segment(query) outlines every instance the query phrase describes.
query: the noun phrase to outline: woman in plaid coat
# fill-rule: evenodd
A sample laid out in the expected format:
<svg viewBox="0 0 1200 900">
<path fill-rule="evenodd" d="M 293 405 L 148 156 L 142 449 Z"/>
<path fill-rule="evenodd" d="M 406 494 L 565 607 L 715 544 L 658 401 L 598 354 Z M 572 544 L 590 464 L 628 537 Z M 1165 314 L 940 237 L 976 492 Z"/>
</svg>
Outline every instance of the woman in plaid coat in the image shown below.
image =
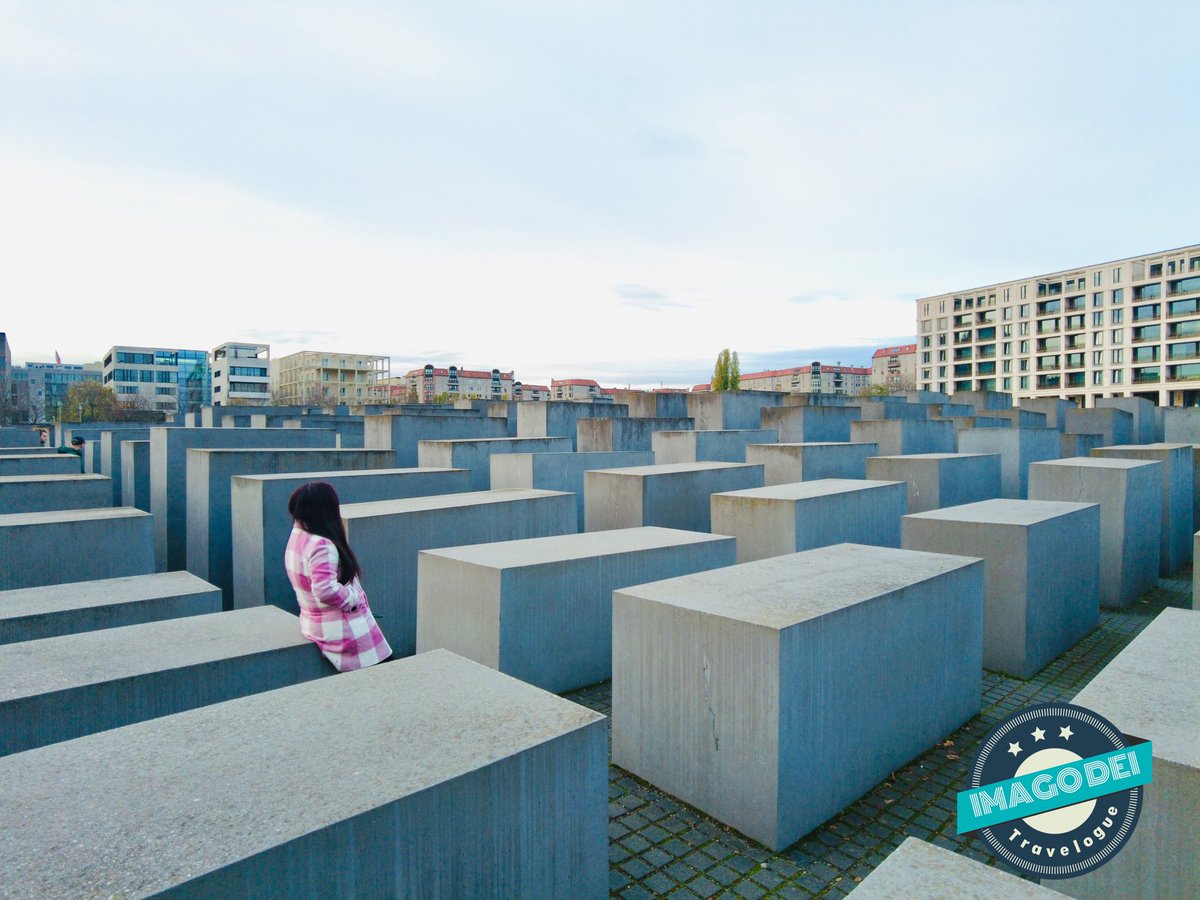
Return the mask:
<svg viewBox="0 0 1200 900">
<path fill-rule="evenodd" d="M 288 506 L 294 525 L 285 553 L 285 566 L 300 608 L 300 626 L 302 635 L 317 644 L 323 654 L 339 672 L 367 667 L 387 659 L 392 653 L 369 608 L 367 598 L 358 578 L 360 567 L 348 543 L 340 514 L 340 504 L 334 488 L 326 482 L 312 482 L 301 486 L 292 494 Z"/>
</svg>

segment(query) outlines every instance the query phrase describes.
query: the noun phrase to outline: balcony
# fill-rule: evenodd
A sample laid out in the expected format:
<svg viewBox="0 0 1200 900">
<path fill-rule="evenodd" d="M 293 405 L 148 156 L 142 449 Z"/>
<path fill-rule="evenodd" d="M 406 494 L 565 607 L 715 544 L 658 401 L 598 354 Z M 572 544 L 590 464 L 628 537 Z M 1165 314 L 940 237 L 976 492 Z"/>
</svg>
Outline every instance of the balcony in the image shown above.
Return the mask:
<svg viewBox="0 0 1200 900">
<path fill-rule="evenodd" d="M 1068 312 L 1075 311 L 1082 311 L 1086 309 L 1086 295 L 1080 295 L 1071 297 L 1065 299 L 1065 308 Z"/>
<path fill-rule="evenodd" d="M 1200 381 L 1200 363 L 1188 364 L 1168 367 L 1168 381 Z"/>
<path fill-rule="evenodd" d="M 1070 350 L 1081 350 L 1086 349 L 1086 336 L 1082 335 L 1073 335 L 1066 340 L 1065 349 Z"/>
<path fill-rule="evenodd" d="M 1050 315 L 1060 313 L 1062 308 L 1062 303 L 1058 300 L 1051 300 L 1036 304 L 1036 314 L 1039 316 Z"/>
<path fill-rule="evenodd" d="M 1167 358 L 1170 360 L 1181 360 L 1200 359 L 1200 342 L 1193 341 L 1185 343 L 1169 345 L 1167 349 Z"/>
<path fill-rule="evenodd" d="M 1083 387 L 1086 385 L 1085 374 L 1082 372 L 1068 373 L 1066 387 Z"/>
<path fill-rule="evenodd" d="M 1193 298 L 1185 300 L 1174 301 L 1167 304 L 1167 318 L 1173 318 L 1200 314 L 1200 298 Z"/>
<path fill-rule="evenodd" d="M 1044 371 L 1057 370 L 1061 368 L 1059 356 L 1042 358 L 1037 361 L 1037 371 L 1042 372 Z"/>
<path fill-rule="evenodd" d="M 1153 368 L 1139 369 L 1133 369 L 1132 383 L 1137 384 L 1155 384 L 1160 383 L 1160 371 L 1158 367 Z"/>
<path fill-rule="evenodd" d="M 1173 296 L 1186 293 L 1200 292 L 1200 276 L 1174 280 L 1168 282 L 1168 296 Z"/>
<path fill-rule="evenodd" d="M 1037 389 L 1056 389 L 1061 387 L 1061 376 L 1057 375 L 1040 375 L 1037 379 Z"/>
<path fill-rule="evenodd" d="M 1147 326 L 1133 329 L 1131 336 L 1131 343 L 1143 343 L 1153 341 L 1157 341 L 1161 339 L 1161 328 L 1157 325 L 1153 326 Z"/>
<path fill-rule="evenodd" d="M 1037 327 L 1037 332 L 1039 335 L 1044 334 L 1054 334 L 1060 332 L 1060 319 L 1055 319 L 1038 322 Z"/>
</svg>

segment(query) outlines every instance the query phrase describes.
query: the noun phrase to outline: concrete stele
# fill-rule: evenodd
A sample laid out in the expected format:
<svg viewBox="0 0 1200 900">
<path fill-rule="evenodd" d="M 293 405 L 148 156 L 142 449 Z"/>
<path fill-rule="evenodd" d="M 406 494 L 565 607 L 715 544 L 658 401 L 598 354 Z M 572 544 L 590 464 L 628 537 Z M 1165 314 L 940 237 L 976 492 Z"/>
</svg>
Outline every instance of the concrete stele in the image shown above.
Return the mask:
<svg viewBox="0 0 1200 900">
<path fill-rule="evenodd" d="M 1028 499 L 1029 466 L 1036 462 L 1059 459 L 1061 454 L 1060 436 L 1057 431 L 1047 428 L 973 428 L 958 432 L 958 451 L 964 453 L 994 453 L 1000 455 L 1000 497 L 1006 499 Z"/>
<path fill-rule="evenodd" d="M 746 459 L 746 449 L 749 444 L 777 443 L 778 433 L 771 429 L 713 430 L 662 431 L 652 434 L 652 446 L 656 464 L 668 464 L 711 461 L 745 463 Z"/>
<path fill-rule="evenodd" d="M 878 455 L 878 445 L 871 443 L 823 442 L 748 445 L 746 449 L 746 463 L 763 465 L 765 486 L 830 478 L 867 478 L 866 459 Z M 804 409 L 804 407 L 791 407 L 787 409 Z"/>
<path fill-rule="evenodd" d="M 741 563 L 837 544 L 850 543 L 899 548 L 900 544 L 900 520 L 905 515 L 907 490 L 904 482 L 860 479 L 822 479 L 738 491 L 715 493 L 711 496 L 711 526 L 714 533 L 731 535 L 737 537 L 737 559 Z"/>
<path fill-rule="evenodd" d="M 48 475 L 0 476 L 0 511 L 6 514 L 71 509 L 112 507 L 112 489 L 110 479 L 100 475 L 61 474 Z"/>
<path fill-rule="evenodd" d="M 874 457 L 867 460 L 867 479 L 902 481 L 907 485 L 907 511 L 911 513 L 970 503 L 1000 497 L 1000 456 L 996 454 L 957 453 L 953 454 L 918 454 L 890 457 Z"/>
<path fill-rule="evenodd" d="M 890 456 L 920 453 L 952 453 L 956 451 L 955 426 L 949 421 L 927 421 L 904 419 L 857 421 L 851 423 L 850 440 L 857 443 L 877 443 L 881 455 Z"/>
<path fill-rule="evenodd" d="M 103 508 L 0 515 L 0 545 L 5 549 L 0 558 L 0 591 L 45 585 L 151 573 L 155 571 L 153 544 L 153 517 L 142 511 L 125 507 Z"/>
<path fill-rule="evenodd" d="M 490 459 L 494 456 L 516 453 L 555 452 L 573 452 L 573 442 L 567 437 L 512 438 L 495 438 L 435 440 L 421 440 L 418 445 L 418 463 L 419 467 L 454 468 L 467 469 L 470 473 L 470 491 L 488 490 L 491 486 L 490 475 Z"/>
<path fill-rule="evenodd" d="M 150 483 L 150 441 L 121 441 L 122 475 L 122 496 L 121 505 L 140 509 L 149 513 L 151 508 Z"/>
<path fill-rule="evenodd" d="M 435 653 L 198 709 L 1 759 L 6 814 L 0 821 L 0 863 L 9 897 L 143 896 L 174 891 L 189 896 L 527 896 L 604 898 L 608 889 L 606 728 L 603 716 L 448 653 Z M 340 760 L 338 777 L 330 777 L 331 760 Z"/>
<path fill-rule="evenodd" d="M 710 532 L 711 512 L 709 499 L 712 493 L 763 486 L 763 466 L 736 463 L 697 462 L 587 471 L 584 476 L 585 510 L 585 530 L 592 531 L 653 525 L 692 531 Z"/>
<path fill-rule="evenodd" d="M 1061 893 L 1025 880 L 1008 872 L 914 837 L 908 837 L 894 850 L 851 891 L 849 896 L 857 900 L 892 900 L 905 897 L 919 897 L 925 900 L 982 900 L 1001 897 L 1007 900 L 1052 900 L 1063 897 Z"/>
<path fill-rule="evenodd" d="M 618 590 L 613 599 L 612 762 L 773 849 L 786 847 L 847 806 L 898 767 L 946 736 L 980 710 L 984 564 L 978 560 L 859 545 L 839 545 Z"/>
</svg>

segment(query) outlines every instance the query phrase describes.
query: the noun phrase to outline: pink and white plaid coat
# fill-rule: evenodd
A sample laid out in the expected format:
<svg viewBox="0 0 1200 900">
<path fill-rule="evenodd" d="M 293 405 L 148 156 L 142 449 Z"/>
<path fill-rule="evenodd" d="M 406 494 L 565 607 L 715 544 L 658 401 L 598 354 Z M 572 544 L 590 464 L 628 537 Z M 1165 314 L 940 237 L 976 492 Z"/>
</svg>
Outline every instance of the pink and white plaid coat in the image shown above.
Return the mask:
<svg viewBox="0 0 1200 900">
<path fill-rule="evenodd" d="M 324 656 L 340 671 L 349 671 L 373 665 L 389 657 L 392 651 L 369 609 L 367 597 L 357 577 L 344 586 L 337 580 L 339 555 L 332 541 L 294 526 L 285 551 L 285 566 L 300 608 L 300 626 L 302 635 L 317 644 Z"/>
</svg>

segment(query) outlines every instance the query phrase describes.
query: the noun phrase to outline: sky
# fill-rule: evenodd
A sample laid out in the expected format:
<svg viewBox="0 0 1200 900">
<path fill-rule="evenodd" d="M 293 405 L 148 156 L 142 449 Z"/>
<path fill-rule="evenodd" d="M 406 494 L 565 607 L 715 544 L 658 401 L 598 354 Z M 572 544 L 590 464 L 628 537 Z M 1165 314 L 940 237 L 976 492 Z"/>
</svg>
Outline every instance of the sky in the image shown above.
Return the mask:
<svg viewBox="0 0 1200 900">
<path fill-rule="evenodd" d="M 3 0 L 0 4 L 0 321 L 18 361 L 92 362 L 114 344 L 210 349 L 229 340 L 269 342 L 273 357 L 308 348 L 390 356 L 393 375 L 428 363 L 510 371 L 527 384 L 583 376 L 609 387 L 687 386 L 708 380 L 720 349 L 738 350 L 743 372 L 821 362 L 868 366 L 874 348 L 914 340 L 915 298 L 1200 242 L 1200 118 L 1196 117 L 1198 2 L 709 2 L 705 0 L 473 0 L 405 2 Z"/>
</svg>

